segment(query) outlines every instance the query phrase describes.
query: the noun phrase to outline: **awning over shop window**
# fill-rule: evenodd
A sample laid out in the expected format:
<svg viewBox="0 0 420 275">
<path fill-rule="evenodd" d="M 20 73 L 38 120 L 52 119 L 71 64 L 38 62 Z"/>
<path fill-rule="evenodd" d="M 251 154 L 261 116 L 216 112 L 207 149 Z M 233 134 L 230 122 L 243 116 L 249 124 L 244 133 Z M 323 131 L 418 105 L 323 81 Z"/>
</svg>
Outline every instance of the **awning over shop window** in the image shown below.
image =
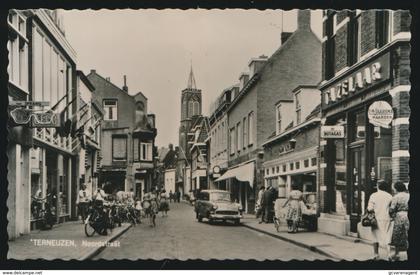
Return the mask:
<svg viewBox="0 0 420 275">
<path fill-rule="evenodd" d="M 218 182 L 230 178 L 235 178 L 239 181 L 241 181 L 248 182 L 251 188 L 253 187 L 254 173 L 255 166 L 253 161 L 249 163 L 245 164 L 228 170 L 219 178 L 214 182 Z"/>
</svg>

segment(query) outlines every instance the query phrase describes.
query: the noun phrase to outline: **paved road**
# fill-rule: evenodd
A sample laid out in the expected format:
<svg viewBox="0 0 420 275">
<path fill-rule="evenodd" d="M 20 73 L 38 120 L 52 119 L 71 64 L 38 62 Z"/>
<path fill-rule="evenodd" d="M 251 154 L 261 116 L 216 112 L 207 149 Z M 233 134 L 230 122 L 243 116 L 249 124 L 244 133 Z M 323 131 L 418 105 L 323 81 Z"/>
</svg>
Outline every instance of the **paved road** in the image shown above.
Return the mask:
<svg viewBox="0 0 420 275">
<path fill-rule="evenodd" d="M 294 245 L 241 226 L 226 224 L 219 224 L 211 225 L 206 222 L 200 223 L 196 221 L 194 212 L 192 207 L 184 203 L 171 203 L 168 217 L 163 218 L 159 215 L 156 228 L 149 227 L 146 221 L 132 228 L 119 238 L 120 244 L 119 248 L 108 247 L 94 259 L 129 259 L 133 260 L 140 259 L 178 259 L 182 260 L 191 259 L 244 259 L 255 259 L 259 260 L 272 259 L 288 260 L 295 259 L 305 259 L 309 260 L 320 259 L 326 259 L 324 256 Z"/>
</svg>

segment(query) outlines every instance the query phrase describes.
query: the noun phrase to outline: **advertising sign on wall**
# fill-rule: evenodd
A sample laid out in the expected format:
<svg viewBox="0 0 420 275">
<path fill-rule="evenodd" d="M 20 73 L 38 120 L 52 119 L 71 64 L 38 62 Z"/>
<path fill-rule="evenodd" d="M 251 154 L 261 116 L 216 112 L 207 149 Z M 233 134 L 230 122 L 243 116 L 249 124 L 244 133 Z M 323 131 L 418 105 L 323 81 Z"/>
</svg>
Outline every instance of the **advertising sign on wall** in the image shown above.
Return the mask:
<svg viewBox="0 0 420 275">
<path fill-rule="evenodd" d="M 344 130 L 344 126 L 321 126 L 321 138 L 326 138 L 324 139 L 331 138 L 344 138 L 345 136 Z"/>
<path fill-rule="evenodd" d="M 377 126 L 385 128 L 390 128 L 390 124 L 393 120 L 394 114 L 392 107 L 388 102 L 384 101 L 376 101 L 370 105 L 368 110 L 368 114 L 369 122 L 374 125 Z"/>
</svg>

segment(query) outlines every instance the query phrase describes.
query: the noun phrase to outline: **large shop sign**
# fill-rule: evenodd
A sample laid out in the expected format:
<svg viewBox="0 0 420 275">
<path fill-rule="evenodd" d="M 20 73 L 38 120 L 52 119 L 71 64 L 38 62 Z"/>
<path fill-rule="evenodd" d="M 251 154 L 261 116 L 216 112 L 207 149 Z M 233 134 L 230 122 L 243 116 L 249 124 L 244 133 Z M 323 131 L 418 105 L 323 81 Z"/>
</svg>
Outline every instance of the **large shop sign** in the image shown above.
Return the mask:
<svg viewBox="0 0 420 275">
<path fill-rule="evenodd" d="M 10 110 L 10 115 L 14 122 L 18 125 L 25 125 L 29 124 L 33 128 L 52 128 L 60 126 L 60 121 L 57 113 L 49 112 L 39 112 L 35 113 L 30 109 L 21 108 L 17 108 L 11 111 Z"/>
<path fill-rule="evenodd" d="M 390 128 L 390 124 L 393 120 L 394 114 L 392 107 L 388 102 L 384 101 L 376 101 L 370 105 L 368 110 L 368 114 L 369 122 L 375 126 L 377 126 L 385 128 Z"/>
<path fill-rule="evenodd" d="M 345 136 L 344 130 L 344 126 L 321 126 L 321 138 L 329 139 L 334 138 L 344 138 Z"/>
<path fill-rule="evenodd" d="M 389 56 L 389 52 L 374 61 L 366 65 L 360 69 L 351 74 L 347 77 L 323 91 L 323 107 L 325 108 L 335 104 L 347 98 L 351 97 L 364 91 L 370 87 L 376 84 L 385 80 L 389 79 L 390 75 Z"/>
</svg>

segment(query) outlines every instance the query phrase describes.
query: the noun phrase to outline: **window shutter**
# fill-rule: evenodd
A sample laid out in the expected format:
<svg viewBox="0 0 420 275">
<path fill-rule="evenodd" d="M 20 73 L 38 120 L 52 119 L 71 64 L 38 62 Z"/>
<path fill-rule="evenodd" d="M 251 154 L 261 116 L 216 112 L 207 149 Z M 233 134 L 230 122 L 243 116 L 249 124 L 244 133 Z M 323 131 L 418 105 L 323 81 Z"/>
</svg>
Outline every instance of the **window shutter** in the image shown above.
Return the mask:
<svg viewBox="0 0 420 275">
<path fill-rule="evenodd" d="M 118 160 L 126 160 L 127 141 L 127 137 L 114 137 L 113 140 L 113 159 Z"/>
</svg>

